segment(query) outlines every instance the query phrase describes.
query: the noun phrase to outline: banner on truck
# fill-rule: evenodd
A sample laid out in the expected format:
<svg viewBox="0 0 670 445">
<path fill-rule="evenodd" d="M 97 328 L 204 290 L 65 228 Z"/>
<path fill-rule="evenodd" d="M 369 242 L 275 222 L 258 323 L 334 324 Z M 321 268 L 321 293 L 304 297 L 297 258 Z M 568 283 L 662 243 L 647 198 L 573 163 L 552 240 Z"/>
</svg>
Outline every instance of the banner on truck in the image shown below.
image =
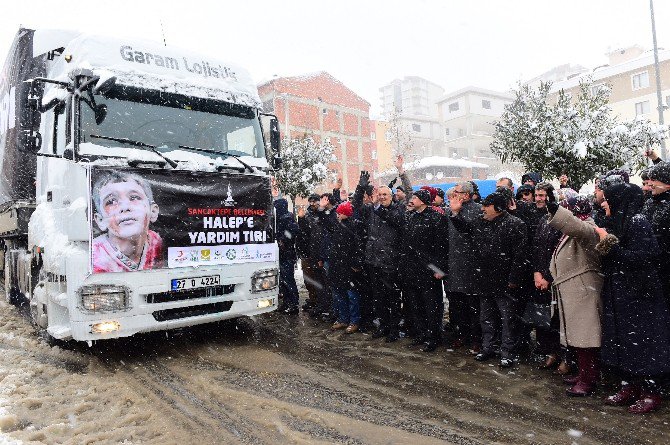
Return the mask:
<svg viewBox="0 0 670 445">
<path fill-rule="evenodd" d="M 256 262 L 275 261 L 274 237 L 271 225 L 272 201 L 269 179 L 264 177 L 189 171 L 91 167 L 91 264 L 93 273 L 115 272 Z"/>
</svg>

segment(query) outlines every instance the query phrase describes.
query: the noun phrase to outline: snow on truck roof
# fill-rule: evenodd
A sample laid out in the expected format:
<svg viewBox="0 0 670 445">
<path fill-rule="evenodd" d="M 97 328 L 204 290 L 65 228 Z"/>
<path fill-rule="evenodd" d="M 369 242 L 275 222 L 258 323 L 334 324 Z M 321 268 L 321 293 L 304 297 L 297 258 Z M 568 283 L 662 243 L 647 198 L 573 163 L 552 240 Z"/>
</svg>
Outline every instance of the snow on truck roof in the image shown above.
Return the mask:
<svg viewBox="0 0 670 445">
<path fill-rule="evenodd" d="M 187 50 L 168 46 L 163 46 L 156 42 L 145 40 L 108 37 L 86 34 L 76 34 L 71 31 L 39 30 L 35 32 L 33 48 L 35 55 L 61 47 L 65 48 L 62 56 L 72 56 L 68 63 L 65 57 L 60 57 L 49 75 L 59 76 L 67 75 L 78 69 L 89 69 L 101 77 L 116 76 L 119 84 L 209 99 L 214 99 L 254 107 L 260 107 L 261 103 L 256 85 L 248 72 L 240 66 Z"/>
</svg>

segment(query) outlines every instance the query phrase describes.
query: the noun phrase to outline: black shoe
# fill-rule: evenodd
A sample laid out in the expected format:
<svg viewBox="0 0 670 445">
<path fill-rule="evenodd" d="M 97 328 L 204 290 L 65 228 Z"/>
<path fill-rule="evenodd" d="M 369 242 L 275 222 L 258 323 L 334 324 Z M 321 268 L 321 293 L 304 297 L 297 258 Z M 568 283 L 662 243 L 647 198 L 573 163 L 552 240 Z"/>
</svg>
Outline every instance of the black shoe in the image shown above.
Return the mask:
<svg viewBox="0 0 670 445">
<path fill-rule="evenodd" d="M 299 309 L 296 305 L 295 307 L 291 306 L 292 307 L 286 307 L 282 309 L 280 309 L 280 313 L 281 312 L 288 315 L 295 315 L 299 314 Z"/>
<path fill-rule="evenodd" d="M 436 342 L 429 342 L 425 344 L 421 349 L 422 352 L 432 352 L 436 350 L 438 345 L 437 344 Z"/>
<path fill-rule="evenodd" d="M 414 346 L 422 345 L 422 344 L 426 343 L 426 340 L 422 337 L 417 337 L 412 340 L 411 345 Z"/>
<path fill-rule="evenodd" d="M 313 307 L 311 303 L 307 302 L 303 304 L 302 307 L 303 310 L 306 311 L 310 310 Z"/>
<path fill-rule="evenodd" d="M 475 356 L 475 360 L 478 361 L 483 362 L 487 361 L 495 356 L 495 354 L 491 351 L 483 351 L 481 352 Z"/>
<path fill-rule="evenodd" d="M 396 334 L 390 334 L 386 337 L 385 342 L 388 343 L 392 343 L 398 340 L 399 338 L 400 337 Z"/>
<path fill-rule="evenodd" d="M 374 338 L 375 339 L 384 337 L 388 335 L 388 331 L 382 329 L 378 329 L 372 334 L 372 338 Z"/>
<path fill-rule="evenodd" d="M 503 358 L 500 360 L 499 367 L 502 368 L 510 368 L 514 366 L 514 362 L 512 359 L 508 358 Z"/>
</svg>

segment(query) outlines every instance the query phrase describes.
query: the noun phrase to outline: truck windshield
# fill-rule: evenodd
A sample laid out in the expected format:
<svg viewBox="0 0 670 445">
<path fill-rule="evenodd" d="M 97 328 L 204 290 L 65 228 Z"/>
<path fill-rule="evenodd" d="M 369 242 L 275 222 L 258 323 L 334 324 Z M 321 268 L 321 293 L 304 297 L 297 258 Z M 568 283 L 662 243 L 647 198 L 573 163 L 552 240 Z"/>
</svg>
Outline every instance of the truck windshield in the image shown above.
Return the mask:
<svg viewBox="0 0 670 445">
<path fill-rule="evenodd" d="M 87 105 L 81 102 L 81 143 L 88 143 L 111 148 L 120 146 L 120 142 L 91 137 L 91 135 L 103 135 L 110 138 L 122 138 L 137 141 L 157 147 L 159 151 L 176 160 L 188 160 L 195 156 L 217 158 L 217 153 L 195 153 L 179 149 L 180 145 L 205 149 L 220 152 L 223 158 L 227 154 L 239 156 L 265 157 L 265 151 L 259 122 L 254 112 L 223 114 L 225 107 L 217 106 L 221 102 L 198 100 L 197 106 L 178 101 L 165 105 L 159 105 L 145 101 L 134 101 L 117 98 L 107 98 L 96 94 L 96 103 L 106 105 L 107 109 L 106 118 L 97 125 L 94 111 Z M 115 155 L 113 149 L 107 153 L 111 156 Z"/>
</svg>

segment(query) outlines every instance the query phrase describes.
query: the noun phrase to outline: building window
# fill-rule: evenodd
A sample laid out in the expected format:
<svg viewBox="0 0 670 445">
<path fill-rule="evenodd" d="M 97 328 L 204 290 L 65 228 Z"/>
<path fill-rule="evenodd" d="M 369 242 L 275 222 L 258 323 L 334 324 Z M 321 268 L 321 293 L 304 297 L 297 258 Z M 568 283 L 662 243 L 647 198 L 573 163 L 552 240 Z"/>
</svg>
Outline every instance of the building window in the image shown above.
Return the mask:
<svg viewBox="0 0 670 445">
<path fill-rule="evenodd" d="M 385 134 L 385 139 L 388 143 L 389 142 L 392 140 L 392 133 L 390 131 L 386 131 Z"/>
<path fill-rule="evenodd" d="M 376 160 L 377 158 L 377 152 L 376 150 L 372 150 L 371 153 L 371 158 L 372 160 Z"/>
<path fill-rule="evenodd" d="M 482 108 L 485 109 L 491 109 L 491 104 L 490 100 L 482 100 Z"/>
<path fill-rule="evenodd" d="M 669 107 L 670 107 L 670 96 L 666 96 L 666 98 L 665 105 Z"/>
<path fill-rule="evenodd" d="M 339 117 L 340 115 L 340 111 L 338 110 L 335 111 L 335 116 Z"/>
<path fill-rule="evenodd" d="M 322 109 L 322 114 L 325 115 L 329 114 L 328 113 L 328 110 L 325 108 Z"/>
<path fill-rule="evenodd" d="M 375 139 L 376 141 L 376 134 L 375 132 L 371 132 L 370 135 L 370 139 L 374 141 Z"/>
<path fill-rule="evenodd" d="M 648 87 L 649 85 L 649 76 L 647 71 L 644 72 L 632 75 L 632 90 L 636 90 Z"/>
<path fill-rule="evenodd" d="M 649 114 L 650 112 L 650 103 L 649 101 L 645 101 L 643 102 L 639 102 L 635 104 L 636 117 L 638 115 Z"/>
<path fill-rule="evenodd" d="M 449 104 L 448 110 L 449 108 L 449 112 L 454 112 L 459 110 L 459 104 L 458 102 L 454 102 L 454 103 Z"/>
<path fill-rule="evenodd" d="M 415 132 L 421 132 L 421 125 L 419 124 L 412 124 L 412 130 Z"/>
<path fill-rule="evenodd" d="M 450 130 L 449 128 L 445 128 L 445 136 L 449 136 L 450 134 Z"/>
<path fill-rule="evenodd" d="M 458 136 L 461 137 L 465 136 L 465 129 L 459 128 L 458 131 Z"/>
</svg>

